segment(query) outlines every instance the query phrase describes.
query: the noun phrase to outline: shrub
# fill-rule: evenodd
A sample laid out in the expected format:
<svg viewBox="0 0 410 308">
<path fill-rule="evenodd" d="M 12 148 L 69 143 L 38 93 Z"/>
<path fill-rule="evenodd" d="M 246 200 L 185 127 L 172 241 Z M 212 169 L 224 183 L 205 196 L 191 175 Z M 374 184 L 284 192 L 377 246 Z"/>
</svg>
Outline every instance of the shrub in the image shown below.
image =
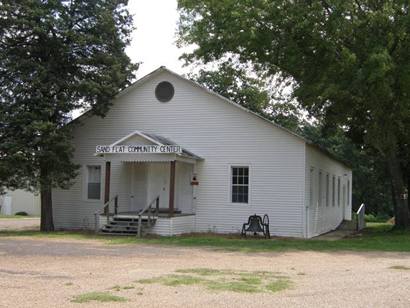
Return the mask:
<svg viewBox="0 0 410 308">
<path fill-rule="evenodd" d="M 23 211 L 15 213 L 16 216 L 28 216 L 28 214 L 26 212 Z"/>
<path fill-rule="evenodd" d="M 376 216 L 370 213 L 369 214 L 365 214 L 365 221 L 368 222 L 386 222 L 389 218 L 388 216 L 383 214 L 379 214 Z"/>
</svg>

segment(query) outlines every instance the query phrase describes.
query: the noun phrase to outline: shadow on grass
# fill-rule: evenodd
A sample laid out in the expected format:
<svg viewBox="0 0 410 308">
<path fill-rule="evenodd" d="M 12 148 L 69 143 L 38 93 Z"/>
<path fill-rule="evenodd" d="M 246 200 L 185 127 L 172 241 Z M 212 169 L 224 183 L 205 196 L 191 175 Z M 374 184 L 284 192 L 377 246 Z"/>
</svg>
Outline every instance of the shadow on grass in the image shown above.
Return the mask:
<svg viewBox="0 0 410 308">
<path fill-rule="evenodd" d="M 45 233 L 38 231 L 0 231 L 0 237 L 22 237 L 49 238 L 88 239 L 99 240 L 109 244 L 156 244 L 170 246 L 197 247 L 204 247 L 227 251 L 254 252 L 269 252 L 293 250 L 308 251 L 377 251 L 406 252 L 410 252 L 410 231 L 403 231 L 393 230 L 392 225 L 384 223 L 372 223 L 362 232 L 356 235 L 333 241 L 326 241 L 315 239 L 306 240 L 304 239 L 282 238 L 275 238 L 270 240 L 249 238 L 244 239 L 237 235 L 194 234 L 170 237 L 150 237 L 139 239 L 134 236 L 125 236 L 121 237 L 98 235 L 92 232 L 68 231 L 61 231 Z"/>
</svg>

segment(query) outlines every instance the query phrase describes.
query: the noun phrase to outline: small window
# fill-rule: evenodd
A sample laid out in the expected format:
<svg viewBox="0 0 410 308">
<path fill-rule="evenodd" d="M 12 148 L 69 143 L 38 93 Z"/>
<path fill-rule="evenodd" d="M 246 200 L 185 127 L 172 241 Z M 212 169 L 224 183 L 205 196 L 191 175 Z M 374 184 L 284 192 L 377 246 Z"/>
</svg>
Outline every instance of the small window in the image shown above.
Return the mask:
<svg viewBox="0 0 410 308">
<path fill-rule="evenodd" d="M 344 183 L 342 189 L 342 206 L 345 207 L 346 205 L 346 186 Z"/>
<path fill-rule="evenodd" d="M 249 197 L 249 167 L 233 167 L 231 168 L 232 188 L 232 193 L 231 197 L 232 203 L 248 203 Z"/>
<path fill-rule="evenodd" d="M 323 196 L 323 188 L 322 171 L 319 171 L 319 175 L 318 188 L 318 205 L 321 206 L 323 205 L 322 194 Z"/>
<path fill-rule="evenodd" d="M 348 180 L 347 185 L 347 205 L 350 206 L 351 204 L 351 195 L 350 188 L 351 190 L 350 184 L 350 180 Z"/>
<path fill-rule="evenodd" d="M 329 206 L 329 174 L 327 174 L 326 177 L 326 206 Z"/>
<path fill-rule="evenodd" d="M 333 174 L 332 181 L 332 206 L 334 207 L 336 204 L 336 182 L 335 177 Z"/>
<path fill-rule="evenodd" d="M 155 89 L 155 95 L 158 100 L 163 103 L 168 102 L 173 98 L 175 91 L 173 86 L 170 82 L 166 81 L 163 81 L 158 84 Z"/>
<path fill-rule="evenodd" d="M 338 181 L 337 194 L 337 200 L 338 206 L 340 206 L 341 198 L 341 181 L 340 177 L 338 177 Z"/>
<path fill-rule="evenodd" d="M 100 199 L 101 193 L 101 166 L 87 166 L 87 199 L 98 200 Z"/>
<path fill-rule="evenodd" d="M 315 171 L 314 167 L 311 167 L 310 170 L 310 179 L 309 196 L 309 206 L 312 207 L 313 207 L 314 200 L 313 197 L 314 199 L 313 193 L 314 195 L 313 189 L 314 185 L 313 180 L 314 182 L 314 171 Z"/>
</svg>

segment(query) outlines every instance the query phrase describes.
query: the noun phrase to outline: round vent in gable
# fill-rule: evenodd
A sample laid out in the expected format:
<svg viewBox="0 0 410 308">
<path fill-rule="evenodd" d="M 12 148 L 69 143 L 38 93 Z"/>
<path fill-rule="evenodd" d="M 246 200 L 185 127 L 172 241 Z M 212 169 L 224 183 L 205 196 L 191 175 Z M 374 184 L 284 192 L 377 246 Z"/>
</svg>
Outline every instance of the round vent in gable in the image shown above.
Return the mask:
<svg viewBox="0 0 410 308">
<path fill-rule="evenodd" d="M 168 102 L 173 98 L 174 94 L 175 91 L 173 86 L 170 82 L 166 81 L 163 81 L 158 84 L 155 89 L 155 95 L 157 99 L 161 102 Z"/>
</svg>

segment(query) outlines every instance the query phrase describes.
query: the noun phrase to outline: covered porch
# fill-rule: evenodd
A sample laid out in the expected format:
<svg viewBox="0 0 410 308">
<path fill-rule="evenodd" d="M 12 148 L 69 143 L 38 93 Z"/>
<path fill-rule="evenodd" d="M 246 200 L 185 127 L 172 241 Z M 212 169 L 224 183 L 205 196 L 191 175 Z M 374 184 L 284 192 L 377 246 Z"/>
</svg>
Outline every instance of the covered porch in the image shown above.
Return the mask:
<svg viewBox="0 0 410 308">
<path fill-rule="evenodd" d="M 138 131 L 126 136 L 110 146 L 105 153 L 96 153 L 105 158 L 104 203 L 104 212 L 99 214 L 99 226 L 95 228 L 110 233 L 116 229 L 122 233 L 138 233 L 138 227 L 146 233 L 151 233 L 161 235 L 172 235 L 193 232 L 195 228 L 195 208 L 197 180 L 196 171 L 196 162 L 202 159 L 169 140 L 157 135 L 144 133 Z M 113 163 L 121 165 L 121 185 L 120 189 L 112 193 L 111 176 Z"/>
</svg>

